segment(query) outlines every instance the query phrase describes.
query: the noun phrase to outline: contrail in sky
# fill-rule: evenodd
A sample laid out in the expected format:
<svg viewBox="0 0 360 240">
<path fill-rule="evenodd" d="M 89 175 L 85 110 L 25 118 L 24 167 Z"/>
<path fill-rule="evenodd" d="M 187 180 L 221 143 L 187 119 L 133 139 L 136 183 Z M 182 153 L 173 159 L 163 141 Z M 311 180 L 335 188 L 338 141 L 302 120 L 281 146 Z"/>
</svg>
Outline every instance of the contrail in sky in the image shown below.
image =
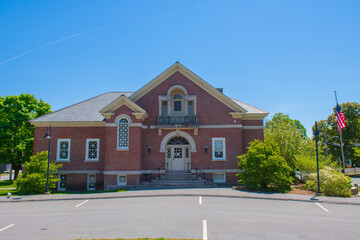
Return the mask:
<svg viewBox="0 0 360 240">
<path fill-rule="evenodd" d="M 70 39 L 90 33 L 99 31 L 115 27 L 116 26 L 123 25 L 121 24 L 114 24 L 116 25 L 111 25 L 103 27 L 95 28 L 85 31 L 71 35 L 65 37 L 45 44 L 32 49 L 19 54 L 15 56 L 4 61 L 0 62 L 0 65 L 8 63 L 22 57 L 23 56 L 28 54 L 53 45 Z M 230 0 L 224 0 L 216 2 L 215 2 L 194 7 L 165 14 L 148 17 L 136 20 L 133 20 L 133 22 L 150 20 L 153 19 L 162 17 L 169 16 L 182 13 L 199 9 L 211 6 L 217 4 L 222 3 L 228 1 L 232 1 Z"/>
</svg>

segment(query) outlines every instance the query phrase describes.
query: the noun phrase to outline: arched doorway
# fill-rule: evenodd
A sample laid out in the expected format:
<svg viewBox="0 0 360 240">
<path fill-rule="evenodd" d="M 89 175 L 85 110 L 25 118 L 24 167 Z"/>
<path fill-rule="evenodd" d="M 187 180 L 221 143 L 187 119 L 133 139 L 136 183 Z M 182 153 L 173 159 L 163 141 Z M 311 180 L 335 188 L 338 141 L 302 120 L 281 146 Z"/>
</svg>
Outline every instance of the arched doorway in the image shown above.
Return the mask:
<svg viewBox="0 0 360 240">
<path fill-rule="evenodd" d="M 165 156 L 166 170 L 169 171 L 189 171 L 191 168 L 190 163 L 191 165 L 191 149 L 188 140 L 183 137 L 179 136 L 175 136 L 168 141 L 166 145 L 166 152 Z"/>
</svg>

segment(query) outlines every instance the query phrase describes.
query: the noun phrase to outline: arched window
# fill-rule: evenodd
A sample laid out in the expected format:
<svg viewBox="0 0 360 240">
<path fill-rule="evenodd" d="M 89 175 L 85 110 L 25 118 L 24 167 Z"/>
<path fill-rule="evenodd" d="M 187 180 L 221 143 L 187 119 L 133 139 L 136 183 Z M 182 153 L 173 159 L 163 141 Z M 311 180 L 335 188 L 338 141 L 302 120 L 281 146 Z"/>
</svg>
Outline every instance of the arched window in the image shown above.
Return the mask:
<svg viewBox="0 0 360 240">
<path fill-rule="evenodd" d="M 187 140 L 185 138 L 181 137 L 174 137 L 172 138 L 168 141 L 167 145 L 187 145 L 189 144 Z"/>
<path fill-rule="evenodd" d="M 118 123 L 118 148 L 128 148 L 129 146 L 129 124 L 127 119 L 125 118 L 121 118 Z"/>
<path fill-rule="evenodd" d="M 173 96 L 173 99 L 182 99 L 182 96 L 179 94 L 177 94 Z"/>
</svg>

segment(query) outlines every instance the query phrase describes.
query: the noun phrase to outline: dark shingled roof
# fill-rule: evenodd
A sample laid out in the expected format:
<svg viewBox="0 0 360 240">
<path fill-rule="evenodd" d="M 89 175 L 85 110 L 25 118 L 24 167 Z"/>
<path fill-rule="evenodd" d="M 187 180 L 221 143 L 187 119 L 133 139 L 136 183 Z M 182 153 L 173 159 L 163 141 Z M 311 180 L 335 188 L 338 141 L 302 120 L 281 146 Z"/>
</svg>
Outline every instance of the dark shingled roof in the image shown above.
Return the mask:
<svg viewBox="0 0 360 240">
<path fill-rule="evenodd" d="M 103 121 L 104 117 L 98 112 L 103 108 L 119 97 L 119 96 L 124 95 L 128 97 L 134 93 L 132 92 L 108 92 L 89 99 L 85 100 L 81 102 L 70 106 L 39 117 L 32 120 L 31 122 L 50 122 L 54 121 L 54 122 L 58 121 L 62 122 L 67 121 Z"/>
</svg>

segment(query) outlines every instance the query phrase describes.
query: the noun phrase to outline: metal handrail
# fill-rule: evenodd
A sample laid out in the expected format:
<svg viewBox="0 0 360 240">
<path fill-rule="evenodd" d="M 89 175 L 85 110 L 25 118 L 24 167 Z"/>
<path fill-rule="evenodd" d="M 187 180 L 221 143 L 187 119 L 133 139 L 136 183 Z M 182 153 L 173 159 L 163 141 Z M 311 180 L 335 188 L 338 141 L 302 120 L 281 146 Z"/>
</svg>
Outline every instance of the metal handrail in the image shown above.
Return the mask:
<svg viewBox="0 0 360 240">
<path fill-rule="evenodd" d="M 158 179 L 160 175 L 160 171 L 163 166 L 165 166 L 166 163 L 165 163 L 161 165 L 157 168 L 157 169 L 152 171 L 149 175 L 150 180 L 149 178 L 150 185 L 151 187 L 152 178 L 152 174 L 156 172 L 157 172 L 158 176 Z M 165 170 L 166 172 L 166 169 Z"/>
<path fill-rule="evenodd" d="M 209 181 L 207 178 L 206 180 L 205 173 L 205 172 L 201 170 L 203 169 L 201 169 L 195 166 L 191 163 L 190 163 L 193 168 L 195 168 L 195 170 L 196 180 L 198 177 L 197 178 L 198 174 L 198 170 L 201 174 L 202 172 L 204 183 L 205 184 L 207 180 Z M 190 171 L 191 173 L 191 168 Z"/>
<path fill-rule="evenodd" d="M 161 125 L 174 125 L 178 124 L 193 125 L 197 125 L 197 116 L 195 115 L 187 115 L 183 116 L 158 116 L 158 124 Z"/>
</svg>

